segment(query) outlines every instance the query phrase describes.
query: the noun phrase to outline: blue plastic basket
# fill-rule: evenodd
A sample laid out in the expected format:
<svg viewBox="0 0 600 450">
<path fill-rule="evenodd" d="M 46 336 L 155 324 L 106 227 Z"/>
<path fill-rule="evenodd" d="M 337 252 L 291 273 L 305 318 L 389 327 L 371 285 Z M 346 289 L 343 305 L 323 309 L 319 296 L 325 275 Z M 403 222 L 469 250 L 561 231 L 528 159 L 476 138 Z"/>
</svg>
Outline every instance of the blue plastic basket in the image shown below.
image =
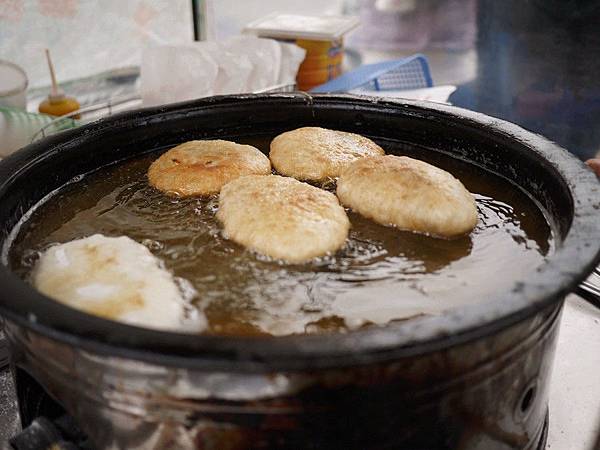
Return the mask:
<svg viewBox="0 0 600 450">
<path fill-rule="evenodd" d="M 400 90 L 424 88 L 433 86 L 428 62 L 426 57 L 420 53 L 406 58 L 364 65 L 337 78 L 314 88 L 310 91 L 316 93 L 339 92 L 345 92 L 358 89 L 381 91 L 390 90 Z"/>
</svg>

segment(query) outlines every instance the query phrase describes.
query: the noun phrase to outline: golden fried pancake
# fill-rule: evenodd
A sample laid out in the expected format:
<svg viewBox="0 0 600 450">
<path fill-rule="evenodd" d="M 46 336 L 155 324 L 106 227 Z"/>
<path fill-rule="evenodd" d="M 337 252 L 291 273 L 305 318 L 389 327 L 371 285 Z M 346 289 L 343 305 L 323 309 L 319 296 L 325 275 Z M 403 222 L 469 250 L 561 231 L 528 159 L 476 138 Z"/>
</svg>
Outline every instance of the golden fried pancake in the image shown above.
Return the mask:
<svg viewBox="0 0 600 450">
<path fill-rule="evenodd" d="M 151 185 L 167 193 L 184 197 L 191 196 L 205 196 L 219 192 L 222 186 L 232 180 L 241 176 L 253 174 L 270 174 L 271 168 L 269 160 L 264 154 L 254 147 L 223 140 L 206 140 L 204 141 L 190 141 L 177 146 L 169 150 L 152 163 L 148 171 L 148 178 Z"/>
<path fill-rule="evenodd" d="M 365 216 L 381 224 L 395 226 L 401 229 L 447 238 L 452 238 L 467 234 L 476 226 L 478 218 L 475 202 L 473 197 L 460 181 L 444 170 L 415 159 L 388 155 L 357 160 L 348 167 L 339 178 L 337 184 L 337 194 L 342 204 Z"/>
<path fill-rule="evenodd" d="M 239 178 L 225 185 L 220 193 L 219 208 L 216 216 L 223 224 L 225 237 L 261 254 L 295 263 L 303 262 L 335 251 L 343 245 L 347 237 L 350 225 L 344 209 L 333 194 L 291 178 L 272 175 L 266 176 L 248 176 Z"/>
<path fill-rule="evenodd" d="M 42 254 L 32 273 L 33 284 L 41 292 L 68 306 L 108 319 L 149 328 L 176 330 L 200 331 L 206 327 L 206 319 L 189 306 L 173 276 L 161 266 L 161 262 L 144 246 L 127 237 L 108 237 L 98 234 L 51 247 Z"/>
<path fill-rule="evenodd" d="M 329 178 L 338 177 L 346 166 L 357 159 L 369 156 L 384 155 L 384 150 L 368 138 L 357 134 L 314 127 L 304 127 L 280 134 L 271 142 L 269 157 L 274 168 L 281 174 L 308 181 L 319 181 Z"/>
</svg>

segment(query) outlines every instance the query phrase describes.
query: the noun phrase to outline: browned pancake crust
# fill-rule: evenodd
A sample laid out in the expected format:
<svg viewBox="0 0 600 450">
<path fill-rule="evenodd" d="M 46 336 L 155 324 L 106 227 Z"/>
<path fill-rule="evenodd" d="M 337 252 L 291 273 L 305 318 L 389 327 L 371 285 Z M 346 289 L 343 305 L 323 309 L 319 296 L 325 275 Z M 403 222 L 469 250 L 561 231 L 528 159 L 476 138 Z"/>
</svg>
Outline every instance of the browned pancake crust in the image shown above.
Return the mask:
<svg viewBox="0 0 600 450">
<path fill-rule="evenodd" d="M 385 150 L 369 139 L 357 134 L 314 127 L 304 127 L 280 134 L 271 143 L 269 157 L 273 166 L 280 174 L 290 176 L 300 180 L 317 181 L 338 177 L 344 168 L 354 161 L 364 157 L 383 155 Z"/>
<path fill-rule="evenodd" d="M 474 198 L 460 181 L 447 172 L 430 164 L 411 158 L 388 155 L 357 160 L 348 167 L 339 178 L 337 184 L 337 194 L 342 204 L 350 208 L 364 216 L 384 225 L 391 225 L 403 229 L 445 238 L 455 238 L 469 233 L 477 224 L 478 216 Z"/>
<path fill-rule="evenodd" d="M 195 196 L 205 196 L 218 193 L 223 185 L 241 176 L 255 174 L 269 174 L 271 170 L 269 159 L 255 147 L 222 140 L 206 140 L 204 141 L 189 141 L 169 150 L 152 163 L 148 171 L 148 177 L 150 184 L 168 194 L 184 197 Z"/>
</svg>

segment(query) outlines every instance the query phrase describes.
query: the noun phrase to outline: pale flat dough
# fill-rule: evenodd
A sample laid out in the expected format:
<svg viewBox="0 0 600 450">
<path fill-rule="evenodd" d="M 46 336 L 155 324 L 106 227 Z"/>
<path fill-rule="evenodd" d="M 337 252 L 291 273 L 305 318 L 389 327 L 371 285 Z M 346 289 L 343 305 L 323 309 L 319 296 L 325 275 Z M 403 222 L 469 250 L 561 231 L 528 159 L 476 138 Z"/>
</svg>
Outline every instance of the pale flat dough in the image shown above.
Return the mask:
<svg viewBox="0 0 600 450">
<path fill-rule="evenodd" d="M 308 181 L 322 181 L 328 178 L 334 178 L 339 176 L 344 168 L 357 159 L 370 156 L 383 155 L 385 151 L 371 140 L 358 134 L 315 127 L 305 127 L 279 134 L 271 143 L 269 157 L 273 166 L 280 174 Z"/>
<path fill-rule="evenodd" d="M 92 236 L 53 246 L 42 254 L 32 273 L 33 284 L 42 293 L 73 308 L 108 319 L 149 328 L 194 332 L 206 329 L 206 319 L 188 304 L 183 286 L 177 284 L 172 274 L 162 267 L 160 261 L 144 246 L 127 237 L 108 237 L 97 234 Z"/>
<path fill-rule="evenodd" d="M 239 144 L 223 140 L 201 140 L 186 142 L 169 150 L 152 163 L 148 171 L 148 177 L 150 184 L 166 193 L 183 197 L 194 196 L 205 196 L 218 193 L 223 185 L 238 177 L 253 174 L 269 174 L 271 170 L 269 159 L 259 150 L 252 146 Z"/>
</svg>

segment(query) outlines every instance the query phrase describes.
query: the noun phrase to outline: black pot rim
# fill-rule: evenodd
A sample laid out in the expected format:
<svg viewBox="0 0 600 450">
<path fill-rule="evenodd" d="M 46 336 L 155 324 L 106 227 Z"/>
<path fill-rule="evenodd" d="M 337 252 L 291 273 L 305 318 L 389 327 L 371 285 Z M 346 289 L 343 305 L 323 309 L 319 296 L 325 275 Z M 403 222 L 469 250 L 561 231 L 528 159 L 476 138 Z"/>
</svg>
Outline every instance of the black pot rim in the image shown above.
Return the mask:
<svg viewBox="0 0 600 450">
<path fill-rule="evenodd" d="M 408 113 L 418 112 L 465 124 L 518 141 L 537 155 L 563 178 L 571 194 L 575 211 L 570 229 L 561 246 L 548 258 L 546 263 L 530 273 L 527 280 L 516 282 L 512 290 L 499 293 L 485 302 L 456 309 L 442 315 L 333 335 L 241 338 L 182 334 L 139 328 L 98 318 L 67 307 L 44 296 L 10 272 L 7 266 L 8 239 L 4 241 L 0 271 L 0 312 L 9 322 L 61 342 L 101 355 L 126 358 L 164 365 L 210 370 L 226 370 L 240 372 L 254 372 L 339 367 L 374 363 L 441 350 L 487 336 L 528 318 L 548 305 L 562 301 L 589 273 L 597 262 L 600 248 L 600 191 L 597 178 L 584 164 L 562 148 L 542 137 L 510 123 L 478 113 L 446 105 L 401 99 L 377 99 L 347 95 L 309 95 L 302 93 L 221 96 L 122 113 L 79 128 L 51 136 L 24 148 L 0 162 L 0 205 L 12 182 L 30 164 L 41 158 L 47 157 L 60 146 L 72 144 L 88 136 L 109 128 L 147 123 L 148 119 L 216 105 L 277 100 L 306 102 L 310 105 L 317 103 L 351 103 L 357 106 L 378 104 L 390 108 L 399 108 Z"/>
</svg>

